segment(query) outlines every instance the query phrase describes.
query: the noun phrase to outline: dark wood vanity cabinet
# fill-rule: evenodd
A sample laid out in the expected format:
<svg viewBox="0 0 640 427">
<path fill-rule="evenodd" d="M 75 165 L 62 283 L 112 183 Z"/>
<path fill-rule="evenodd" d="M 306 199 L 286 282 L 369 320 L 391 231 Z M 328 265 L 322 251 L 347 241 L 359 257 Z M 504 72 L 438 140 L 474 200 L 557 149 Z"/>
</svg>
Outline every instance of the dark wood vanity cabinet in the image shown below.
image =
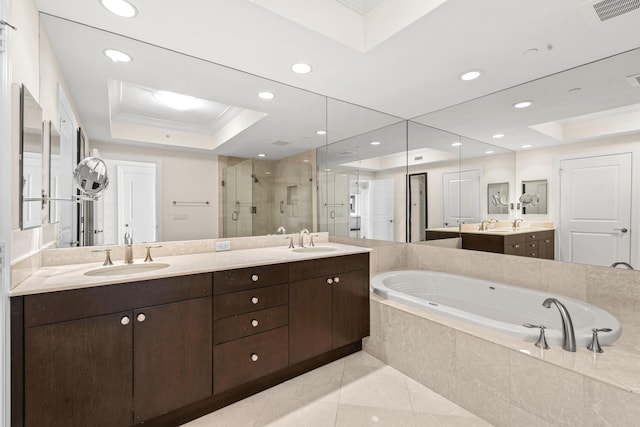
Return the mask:
<svg viewBox="0 0 640 427">
<path fill-rule="evenodd" d="M 12 347 L 12 356 L 20 361 L 13 369 L 23 373 L 23 384 L 20 378 L 15 378 L 12 385 L 12 407 L 16 410 L 23 408 L 14 418 L 14 425 L 37 426 L 87 426 L 92 425 L 127 426 L 150 419 L 205 398 L 212 394 L 212 329 L 211 274 L 197 275 L 51 293 L 12 298 L 12 319 L 19 320 L 13 327 L 12 334 L 21 334 L 23 341 L 23 349 Z M 22 399 L 13 392 L 23 389 Z M 22 413 L 24 422 L 16 422 Z"/>
<path fill-rule="evenodd" d="M 12 426 L 79 426 L 179 425 L 293 377 L 361 349 L 361 339 L 369 334 L 369 253 L 358 254 L 111 285 L 15 297 L 11 298 L 12 344 Z"/>
<path fill-rule="evenodd" d="M 554 260 L 554 230 L 544 230 L 536 232 L 523 232 L 504 235 L 475 233 L 462 233 L 462 248 L 467 249 L 521 256 Z"/>
<path fill-rule="evenodd" d="M 218 394 L 287 367 L 289 363 L 288 346 L 289 338 L 288 334 L 289 270 L 288 264 L 276 264 L 269 266 L 261 266 L 223 271 L 214 273 L 214 319 L 213 349 L 214 393 Z"/>
<path fill-rule="evenodd" d="M 369 334 L 369 270 L 368 253 L 299 262 L 290 264 L 289 309 L 289 355 L 290 363 L 296 363 L 357 341 Z"/>
</svg>

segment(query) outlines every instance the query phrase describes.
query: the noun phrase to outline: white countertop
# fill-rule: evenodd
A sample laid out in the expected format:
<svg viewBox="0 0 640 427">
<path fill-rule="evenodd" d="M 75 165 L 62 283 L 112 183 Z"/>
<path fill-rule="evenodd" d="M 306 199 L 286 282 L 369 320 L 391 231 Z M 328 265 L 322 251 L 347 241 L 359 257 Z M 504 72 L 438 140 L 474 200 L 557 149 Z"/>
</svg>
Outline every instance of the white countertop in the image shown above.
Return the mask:
<svg viewBox="0 0 640 427">
<path fill-rule="evenodd" d="M 336 249 L 324 252 L 295 252 L 285 246 L 263 248 L 247 249 L 173 256 L 154 257 L 154 263 L 167 263 L 168 267 L 146 272 L 134 274 L 123 274 L 112 276 L 89 276 L 84 273 L 103 267 L 101 263 L 91 263 L 41 267 L 31 276 L 11 291 L 9 296 L 17 296 L 91 287 L 202 273 L 246 267 L 292 262 L 311 259 L 315 259 L 370 252 L 369 248 L 333 243 L 320 243 L 315 247 L 328 247 Z M 143 264 L 143 259 L 136 259 L 134 264 Z M 121 261 L 114 261 L 114 265 L 123 265 Z"/>
</svg>

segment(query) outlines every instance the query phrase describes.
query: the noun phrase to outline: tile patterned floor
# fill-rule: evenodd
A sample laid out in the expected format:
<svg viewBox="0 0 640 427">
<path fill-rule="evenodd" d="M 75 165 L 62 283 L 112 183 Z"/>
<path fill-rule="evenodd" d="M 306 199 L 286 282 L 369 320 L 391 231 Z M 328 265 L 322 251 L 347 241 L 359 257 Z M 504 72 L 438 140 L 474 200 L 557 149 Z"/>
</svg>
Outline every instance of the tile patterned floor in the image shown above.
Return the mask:
<svg viewBox="0 0 640 427">
<path fill-rule="evenodd" d="M 338 427 L 381 426 L 429 426 L 446 427 L 491 426 L 484 421 L 415 381 L 364 352 L 358 352 L 257 394 L 184 425 L 184 427 L 255 427 L 260 426 L 285 427 L 315 427 L 334 426 Z"/>
</svg>

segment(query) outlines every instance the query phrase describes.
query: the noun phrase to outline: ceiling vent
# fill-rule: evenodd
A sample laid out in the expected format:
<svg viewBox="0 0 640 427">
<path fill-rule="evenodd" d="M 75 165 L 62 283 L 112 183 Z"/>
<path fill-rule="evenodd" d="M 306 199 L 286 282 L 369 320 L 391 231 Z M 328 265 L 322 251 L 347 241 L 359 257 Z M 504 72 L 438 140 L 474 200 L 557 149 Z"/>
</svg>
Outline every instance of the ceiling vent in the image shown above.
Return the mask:
<svg viewBox="0 0 640 427">
<path fill-rule="evenodd" d="M 640 9 L 640 0 L 591 0 L 581 5 L 583 11 L 590 22 L 595 24 L 600 23 L 636 10 Z"/>
<path fill-rule="evenodd" d="M 632 87 L 640 87 L 640 74 L 635 74 L 637 75 L 633 75 L 626 77 L 626 79 Z"/>
<path fill-rule="evenodd" d="M 363 15 L 367 14 L 370 11 L 379 4 L 383 0 L 336 0 L 340 3 Z"/>
</svg>

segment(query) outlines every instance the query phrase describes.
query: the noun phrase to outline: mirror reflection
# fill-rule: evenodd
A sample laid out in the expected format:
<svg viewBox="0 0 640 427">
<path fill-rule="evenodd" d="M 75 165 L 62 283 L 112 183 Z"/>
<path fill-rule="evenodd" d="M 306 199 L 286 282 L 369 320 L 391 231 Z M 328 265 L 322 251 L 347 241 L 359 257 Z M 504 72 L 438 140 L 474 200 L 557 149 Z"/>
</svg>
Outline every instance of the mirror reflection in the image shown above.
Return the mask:
<svg viewBox="0 0 640 427">
<path fill-rule="evenodd" d="M 20 88 L 20 171 L 21 181 L 19 194 L 21 199 L 20 208 L 20 229 L 26 229 L 40 227 L 42 223 L 43 191 L 43 132 L 42 109 L 28 89 L 23 84 Z"/>
<path fill-rule="evenodd" d="M 503 182 L 499 183 L 488 183 L 488 214 L 508 214 L 509 206 L 509 182 Z"/>
<path fill-rule="evenodd" d="M 60 134 L 52 122 L 48 121 L 49 133 L 49 195 L 50 199 L 49 204 L 49 223 L 54 224 L 60 222 L 60 212 L 59 201 L 55 200 L 56 199 L 61 198 L 60 188 L 61 182 L 61 178 L 63 171 L 62 162 L 61 141 Z"/>
</svg>

